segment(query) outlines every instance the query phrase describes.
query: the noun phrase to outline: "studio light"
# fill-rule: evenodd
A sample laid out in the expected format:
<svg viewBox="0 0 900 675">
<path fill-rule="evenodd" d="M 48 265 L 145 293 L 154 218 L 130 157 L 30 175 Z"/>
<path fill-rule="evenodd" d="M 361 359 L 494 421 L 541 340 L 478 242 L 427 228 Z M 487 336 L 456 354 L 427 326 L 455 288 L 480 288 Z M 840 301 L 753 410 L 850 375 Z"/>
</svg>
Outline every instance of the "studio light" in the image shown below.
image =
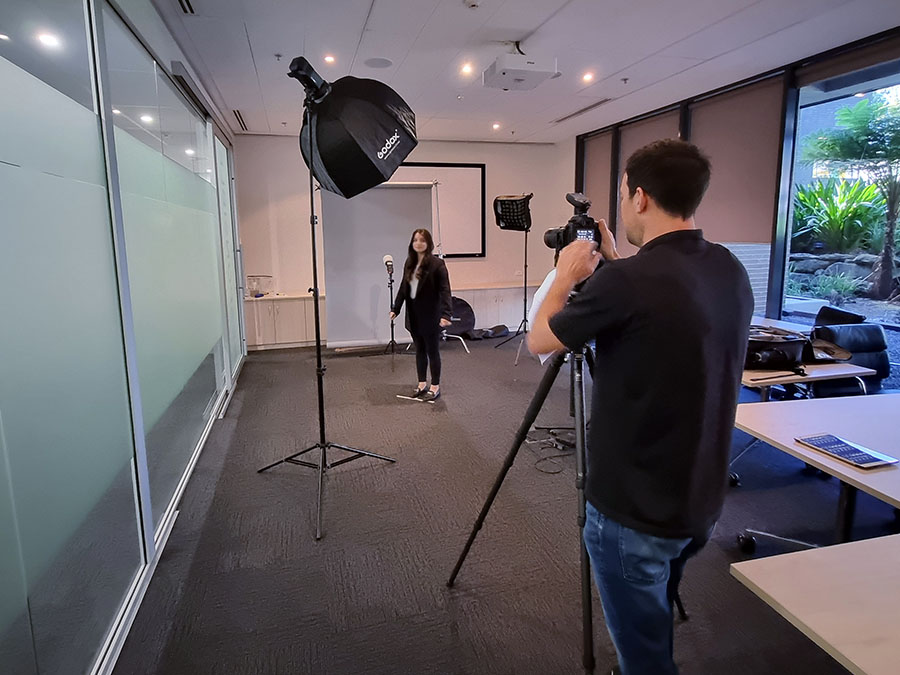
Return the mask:
<svg viewBox="0 0 900 675">
<path fill-rule="evenodd" d="M 387 181 L 417 144 L 414 113 L 402 98 L 388 86 L 378 81 L 347 76 L 329 84 L 322 79 L 305 58 L 297 57 L 291 63 L 289 76 L 301 82 L 307 92 L 306 111 L 300 136 L 300 145 L 303 158 L 322 188 L 349 198 Z"/>
</svg>

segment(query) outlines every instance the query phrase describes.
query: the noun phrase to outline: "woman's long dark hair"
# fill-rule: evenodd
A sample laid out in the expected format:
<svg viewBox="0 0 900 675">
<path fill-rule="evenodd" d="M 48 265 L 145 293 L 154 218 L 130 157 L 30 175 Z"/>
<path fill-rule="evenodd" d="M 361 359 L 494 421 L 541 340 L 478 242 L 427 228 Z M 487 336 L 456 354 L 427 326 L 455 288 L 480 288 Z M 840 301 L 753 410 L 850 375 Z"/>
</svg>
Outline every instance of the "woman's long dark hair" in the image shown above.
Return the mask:
<svg viewBox="0 0 900 675">
<path fill-rule="evenodd" d="M 418 254 L 413 247 L 413 242 L 417 234 L 421 234 L 427 245 L 417 277 L 421 281 L 428 272 L 432 264 L 434 245 L 432 235 L 427 229 L 422 228 L 413 231 L 408 248 L 408 256 L 404 265 L 404 279 L 410 283 L 412 280 L 412 276 L 418 264 Z"/>
</svg>

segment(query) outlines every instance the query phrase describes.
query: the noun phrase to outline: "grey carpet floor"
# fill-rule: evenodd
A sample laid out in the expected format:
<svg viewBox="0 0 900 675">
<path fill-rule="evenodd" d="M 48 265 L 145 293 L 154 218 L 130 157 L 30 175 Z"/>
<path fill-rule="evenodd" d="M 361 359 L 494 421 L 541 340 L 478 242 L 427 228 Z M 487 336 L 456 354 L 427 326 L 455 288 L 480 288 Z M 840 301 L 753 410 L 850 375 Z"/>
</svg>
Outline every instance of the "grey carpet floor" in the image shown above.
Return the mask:
<svg viewBox="0 0 900 675">
<path fill-rule="evenodd" d="M 495 351 L 493 343 L 473 343 L 471 356 L 458 345 L 444 345 L 444 396 L 434 405 L 402 401 L 415 377 L 411 356 L 327 357 L 326 391 L 328 440 L 394 456 L 396 465 L 365 458 L 333 469 L 325 478 L 324 539 L 315 542 L 316 472 L 286 464 L 260 476 L 255 469 L 316 442 L 318 437 L 313 350 L 290 350 L 250 354 L 226 418 L 216 423 L 182 501 L 180 514 L 114 672 L 118 675 L 381 674 L 581 674 L 581 621 L 574 457 L 538 443 L 523 445 L 453 589 L 445 584 L 543 372 L 534 358 L 513 366 L 517 340 Z M 733 540 L 741 526 L 764 528 L 822 543 L 832 541 L 838 483 L 802 474 L 800 463 L 760 443 L 740 461 L 743 485 L 731 491 L 713 540 L 688 567 L 681 591 L 691 619 L 676 623 L 676 659 L 684 673 L 724 674 L 795 673 L 833 674 L 847 672 L 731 577 L 727 565 L 743 558 Z M 860 538 L 892 532 L 892 509 L 861 494 L 855 535 Z M 568 377 L 560 376 L 537 422 L 568 425 Z M 608 672 L 615 659 L 595 596 L 595 639 L 598 673 Z M 777 547 L 760 546 L 757 556 L 781 552 Z M 737 446 L 748 440 L 736 433 Z"/>
</svg>

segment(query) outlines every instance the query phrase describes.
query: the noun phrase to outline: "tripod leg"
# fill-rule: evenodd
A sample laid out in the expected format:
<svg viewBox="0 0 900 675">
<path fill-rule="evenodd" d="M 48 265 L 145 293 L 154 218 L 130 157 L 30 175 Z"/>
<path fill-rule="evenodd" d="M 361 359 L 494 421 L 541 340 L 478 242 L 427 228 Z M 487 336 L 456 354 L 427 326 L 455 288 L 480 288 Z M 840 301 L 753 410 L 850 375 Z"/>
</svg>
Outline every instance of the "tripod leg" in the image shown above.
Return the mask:
<svg viewBox="0 0 900 675">
<path fill-rule="evenodd" d="M 576 457 L 576 487 L 578 494 L 578 520 L 580 540 L 581 583 L 583 620 L 583 666 L 588 672 L 593 671 L 595 664 L 593 645 L 591 571 L 590 559 L 584 541 L 584 528 L 586 520 L 586 499 L 584 491 L 586 472 L 585 405 L 583 367 L 584 358 L 582 354 L 574 354 L 572 360 L 572 371 L 571 386 L 575 433 Z"/>
<path fill-rule="evenodd" d="M 511 448 L 484 504 L 460 556 L 453 570 L 447 585 L 452 587 L 478 532 L 481 528 L 486 517 L 507 473 L 511 467 L 519 450 L 542 407 L 547 396 L 565 359 L 565 352 L 560 352 L 553 357 L 531 401 L 517 432 Z"/>
</svg>

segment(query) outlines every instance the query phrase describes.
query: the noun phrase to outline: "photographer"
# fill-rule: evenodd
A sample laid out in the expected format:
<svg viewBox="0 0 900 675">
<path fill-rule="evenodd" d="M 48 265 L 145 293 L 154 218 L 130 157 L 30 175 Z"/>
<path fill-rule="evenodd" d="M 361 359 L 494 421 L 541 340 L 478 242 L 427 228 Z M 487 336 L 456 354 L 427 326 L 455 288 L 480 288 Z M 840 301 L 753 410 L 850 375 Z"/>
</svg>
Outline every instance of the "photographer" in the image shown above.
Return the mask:
<svg viewBox="0 0 900 675">
<path fill-rule="evenodd" d="M 607 224 L 600 220 L 602 244 L 577 240 L 564 248 L 559 258 L 556 278 L 539 310 L 528 341 L 533 354 L 566 349 L 578 350 L 591 339 L 597 341 L 585 492 L 588 501 L 584 537 L 622 675 L 663 675 L 679 672 L 673 660 L 672 603 L 686 560 L 706 543 L 721 512 L 726 488 L 729 449 L 753 303 L 748 276 L 740 262 L 724 247 L 705 241 L 693 218 L 709 182 L 710 164 L 695 146 L 679 140 L 662 140 L 641 148 L 628 159 L 620 188 L 621 218 L 629 242 L 641 248 L 635 256 L 620 259 Z M 585 279 L 584 287 L 568 302 L 570 294 Z"/>
<path fill-rule="evenodd" d="M 428 229 L 418 229 L 413 232 L 408 250 L 408 256 L 404 265 L 402 281 L 390 314 L 391 321 L 395 318 L 406 301 L 407 309 L 407 326 L 412 336 L 416 349 L 416 360 L 418 383 L 413 396 L 428 401 L 434 401 L 440 397 L 441 363 L 439 345 L 442 329 L 451 325 L 452 302 L 448 271 L 443 260 L 433 255 L 434 242 Z M 429 362 L 432 376 L 430 388 L 426 388 L 426 379 Z"/>
</svg>

